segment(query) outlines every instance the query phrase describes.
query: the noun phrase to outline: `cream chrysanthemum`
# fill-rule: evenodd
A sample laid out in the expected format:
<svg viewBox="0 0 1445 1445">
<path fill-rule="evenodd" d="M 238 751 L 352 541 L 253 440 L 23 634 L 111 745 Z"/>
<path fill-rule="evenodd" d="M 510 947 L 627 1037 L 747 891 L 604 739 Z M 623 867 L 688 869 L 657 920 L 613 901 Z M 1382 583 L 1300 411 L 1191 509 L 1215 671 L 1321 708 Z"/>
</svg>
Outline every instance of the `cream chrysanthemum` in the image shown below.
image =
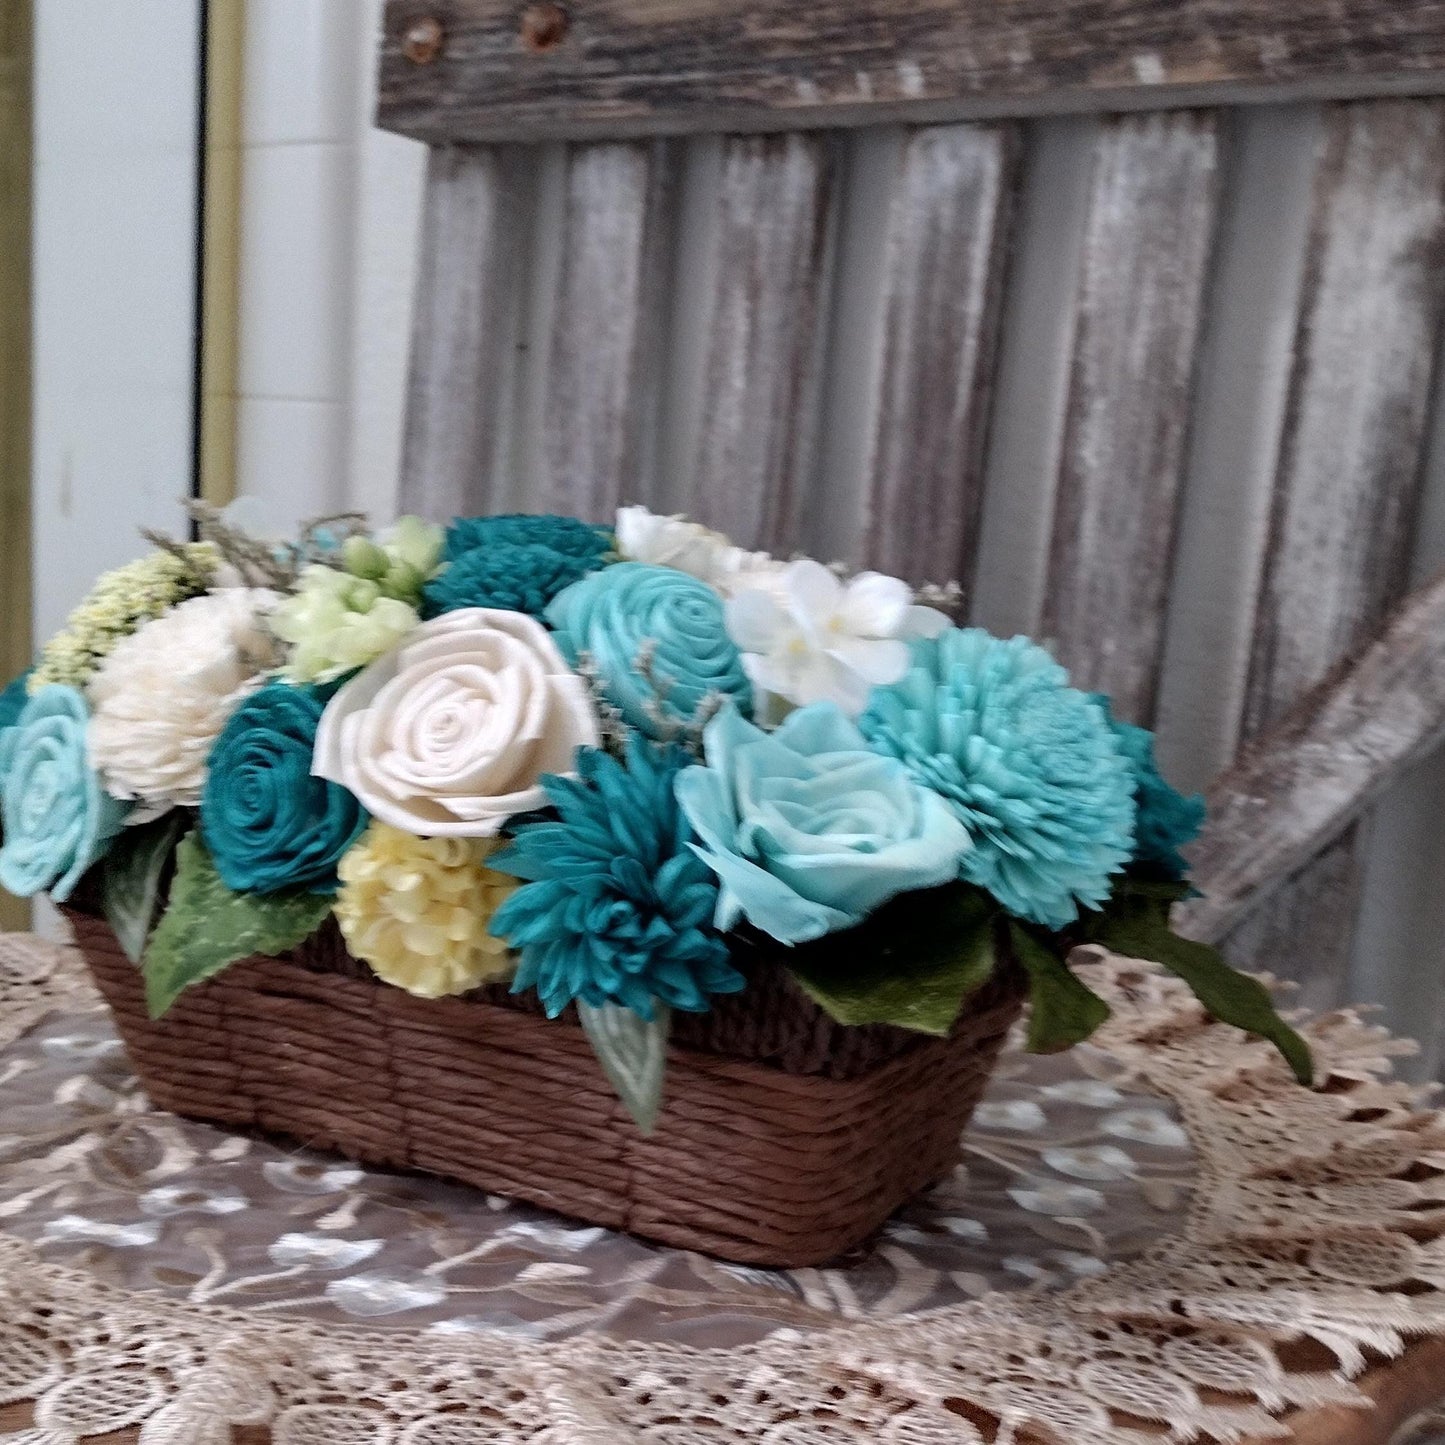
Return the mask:
<svg viewBox="0 0 1445 1445">
<path fill-rule="evenodd" d="M 205 782 L 207 759 L 214 742 L 237 706 L 263 683 L 265 673 L 278 662 L 278 647 L 264 620 L 279 598 L 267 589 L 231 588 L 187 600 L 118 642 L 93 675 L 87 692 L 94 711 L 88 736 L 91 760 L 112 796 L 141 804 L 133 818 L 154 817 L 171 806 L 197 806 Z"/>
<path fill-rule="evenodd" d="M 174 551 L 163 550 L 102 575 L 84 601 L 72 611 L 64 628 L 44 645 L 40 661 L 28 680 L 28 690 L 32 695 L 51 683 L 83 689 L 98 665 L 122 639 L 186 599 L 206 591 L 213 581 L 221 558 L 211 543 L 187 544 Z"/>
<path fill-rule="evenodd" d="M 339 863 L 341 886 L 333 909 L 352 954 L 366 961 L 382 980 L 425 999 L 464 993 L 484 983 L 510 975 L 516 964 L 505 943 L 487 931 L 493 914 L 518 886 L 517 880 L 490 868 L 485 861 L 503 846 L 496 838 L 420 838 L 375 820 Z"/>
</svg>

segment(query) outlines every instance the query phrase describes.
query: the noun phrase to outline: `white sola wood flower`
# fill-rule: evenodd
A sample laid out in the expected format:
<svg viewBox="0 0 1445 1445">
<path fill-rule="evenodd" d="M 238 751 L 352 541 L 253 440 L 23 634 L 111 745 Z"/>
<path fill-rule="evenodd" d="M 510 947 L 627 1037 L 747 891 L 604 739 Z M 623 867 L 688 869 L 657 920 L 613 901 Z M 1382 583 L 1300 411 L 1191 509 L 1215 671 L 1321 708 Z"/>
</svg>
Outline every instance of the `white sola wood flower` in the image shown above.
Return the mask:
<svg viewBox="0 0 1445 1445">
<path fill-rule="evenodd" d="M 751 584 L 760 576 L 781 570 L 784 565 L 764 552 L 751 552 L 733 544 L 727 536 L 683 517 L 657 514 L 642 506 L 628 506 L 618 510 L 615 529 L 619 554 L 625 559 L 680 570 L 709 584 L 725 594 Z"/>
<path fill-rule="evenodd" d="M 172 806 L 197 806 L 205 780 L 207 758 L 216 738 L 239 703 L 262 683 L 265 672 L 278 662 L 278 645 L 263 620 L 280 599 L 268 589 L 228 588 L 183 602 L 118 643 L 92 676 L 87 690 L 93 710 L 88 739 L 91 760 L 112 796 L 139 802 L 131 822 L 155 816 Z"/>
<path fill-rule="evenodd" d="M 799 560 L 733 593 L 726 603 L 727 627 L 742 653 L 743 664 L 759 695 L 759 712 L 767 712 L 762 694 L 799 706 L 830 700 L 850 717 L 863 712 L 873 687 L 899 682 L 909 670 L 911 639 L 938 635 L 950 625 L 947 616 L 936 610 L 915 604 L 913 592 L 902 580 L 867 571 L 845 581 L 816 561 Z"/>
</svg>

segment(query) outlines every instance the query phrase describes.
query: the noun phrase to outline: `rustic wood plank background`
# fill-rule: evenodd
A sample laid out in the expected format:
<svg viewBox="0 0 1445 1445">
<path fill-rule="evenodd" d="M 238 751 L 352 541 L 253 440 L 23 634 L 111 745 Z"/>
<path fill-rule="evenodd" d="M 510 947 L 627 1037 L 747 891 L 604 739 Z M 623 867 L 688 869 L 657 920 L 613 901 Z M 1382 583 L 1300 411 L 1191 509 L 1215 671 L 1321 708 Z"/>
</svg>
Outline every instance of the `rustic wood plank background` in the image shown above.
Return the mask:
<svg viewBox="0 0 1445 1445">
<path fill-rule="evenodd" d="M 494 0 L 389 0 L 380 72 L 382 113 L 388 126 L 433 142 L 807 127 L 1145 107 L 1151 109 L 1197 103 L 1226 86 L 1251 95 L 1350 96 L 1440 90 L 1445 69 L 1445 7 L 1437 0 L 1356 0 L 1328 5 L 1282 0 L 829 0 L 575 0 L 566 6 Z"/>
</svg>

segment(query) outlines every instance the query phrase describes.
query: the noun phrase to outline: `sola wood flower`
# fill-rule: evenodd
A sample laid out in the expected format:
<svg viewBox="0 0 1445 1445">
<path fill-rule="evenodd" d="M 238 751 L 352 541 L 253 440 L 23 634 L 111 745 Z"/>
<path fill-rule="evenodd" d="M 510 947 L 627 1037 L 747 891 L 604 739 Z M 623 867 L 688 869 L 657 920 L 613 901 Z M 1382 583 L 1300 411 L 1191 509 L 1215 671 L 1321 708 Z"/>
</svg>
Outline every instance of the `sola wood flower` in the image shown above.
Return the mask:
<svg viewBox="0 0 1445 1445">
<path fill-rule="evenodd" d="M 915 605 L 912 590 L 901 580 L 866 571 L 845 582 L 816 561 L 800 560 L 734 593 L 727 602 L 727 629 L 742 651 L 742 662 L 757 690 L 798 706 L 827 701 L 835 704 L 849 717 L 862 712 L 872 687 L 898 682 L 909 669 L 908 639 L 936 635 L 948 626 L 948 618 L 936 610 Z"/>
<path fill-rule="evenodd" d="M 496 834 L 509 817 L 545 805 L 542 775 L 571 772 L 576 748 L 599 742 L 598 722 L 583 681 L 571 671 L 544 628 L 529 616 L 507 611 L 464 608 L 418 626 L 401 645 L 343 686 L 327 705 L 318 727 L 313 771 L 352 791 L 372 816 L 419 836 L 482 836 Z"/>
<path fill-rule="evenodd" d="M 113 796 L 141 802 L 132 822 L 155 816 L 172 806 L 196 806 L 200 801 L 210 749 L 236 707 L 262 683 L 264 673 L 277 661 L 277 645 L 264 620 L 279 598 L 267 589 L 232 588 L 192 598 L 118 642 L 94 674 L 88 691 L 94 711 L 89 737 L 91 758 Z"/>
<path fill-rule="evenodd" d="M 494 912 L 516 887 L 516 880 L 487 866 L 498 841 L 478 838 L 419 838 L 375 821 L 341 859 L 339 870 L 342 885 L 333 909 L 352 954 L 364 960 L 386 982 L 421 997 L 434 998 L 462 993 L 511 972 L 512 962 L 505 943 L 487 931 Z"/>
<path fill-rule="evenodd" d="M 616 527 L 618 551 L 625 559 L 680 570 L 726 593 L 748 584 L 759 575 L 780 570 L 783 565 L 764 552 L 750 552 L 733 544 L 725 535 L 682 517 L 655 514 L 642 505 L 618 509 Z"/>
<path fill-rule="evenodd" d="M 860 724 L 875 749 L 901 759 L 919 781 L 945 798 L 970 831 L 975 845 L 963 859 L 963 877 L 989 891 L 1010 913 L 1050 928 L 1063 928 L 1077 918 L 1079 906 L 1098 907 L 1112 894 L 1111 877 L 1129 861 L 1134 848 L 1135 778 L 1102 707 L 1068 685 L 1067 673 L 1046 651 L 1021 636 L 1005 642 L 979 629 L 951 629 L 938 639 L 915 644 L 913 669 L 897 685 L 877 690 Z"/>
</svg>

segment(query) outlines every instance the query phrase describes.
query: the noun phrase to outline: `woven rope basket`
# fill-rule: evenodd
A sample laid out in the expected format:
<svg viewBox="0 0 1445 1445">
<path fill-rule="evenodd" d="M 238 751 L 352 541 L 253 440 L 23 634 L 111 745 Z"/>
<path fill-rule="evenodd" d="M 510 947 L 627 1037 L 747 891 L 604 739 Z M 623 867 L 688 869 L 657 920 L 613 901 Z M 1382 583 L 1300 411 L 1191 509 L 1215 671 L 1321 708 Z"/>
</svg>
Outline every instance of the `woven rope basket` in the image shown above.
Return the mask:
<svg viewBox="0 0 1445 1445">
<path fill-rule="evenodd" d="M 79 947 L 111 1008 L 136 1071 L 156 1106 L 188 1117 L 275 1134 L 372 1164 L 433 1173 L 665 1243 L 744 1263 L 790 1268 L 824 1262 L 861 1243 L 907 1199 L 952 1171 L 961 1138 L 1021 1004 L 1022 992 L 1010 972 L 973 997 L 947 1040 L 886 1028 L 846 1029 L 833 1023 L 765 958 L 745 965 L 750 987 L 705 1016 L 677 1018 L 659 1123 L 644 1137 L 620 1106 L 575 1018 L 552 1021 L 499 988 L 431 1002 L 379 984 L 329 928 L 289 956 L 248 960 L 186 993 L 159 1022 L 147 1017 L 140 971 L 124 955 L 107 923 L 85 912 L 68 910 Z"/>
</svg>

